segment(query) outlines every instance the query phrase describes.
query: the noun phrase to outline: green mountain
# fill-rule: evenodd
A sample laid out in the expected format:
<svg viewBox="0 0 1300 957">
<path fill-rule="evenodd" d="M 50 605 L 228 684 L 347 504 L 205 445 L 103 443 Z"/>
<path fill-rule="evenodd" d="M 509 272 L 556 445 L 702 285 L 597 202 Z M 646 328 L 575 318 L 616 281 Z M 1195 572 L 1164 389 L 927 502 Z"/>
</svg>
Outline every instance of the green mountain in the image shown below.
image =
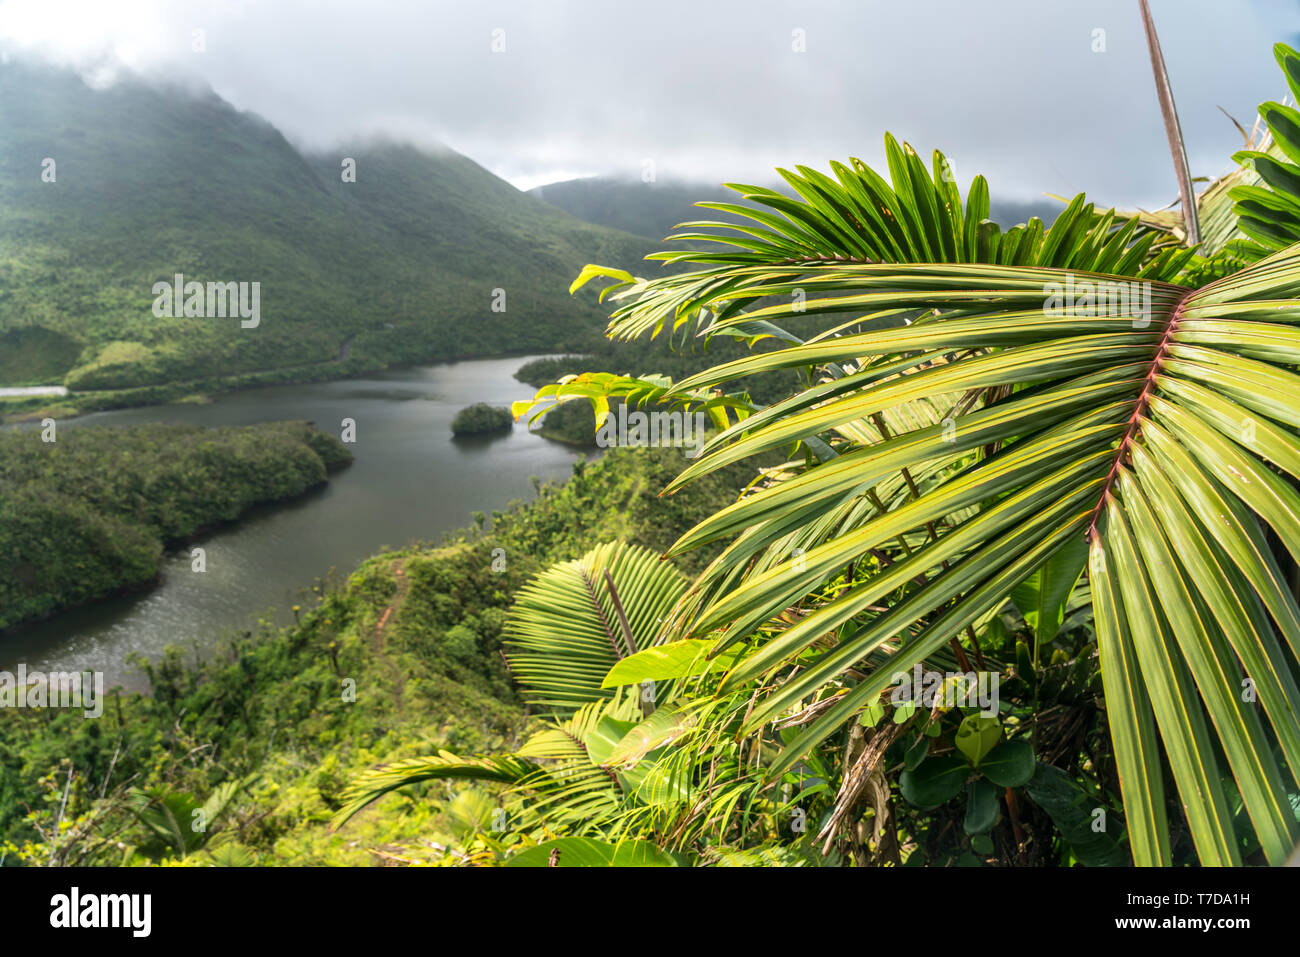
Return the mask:
<svg viewBox="0 0 1300 957">
<path fill-rule="evenodd" d="M 614 177 L 588 177 L 534 187 L 529 194 L 585 221 L 660 241 L 678 224 L 694 220 L 713 220 L 732 221 L 738 218 L 717 211 L 693 207 L 697 201 L 739 202 L 738 194 L 718 184 L 684 181 L 658 181 L 647 183 L 638 179 Z"/>
<path fill-rule="evenodd" d="M 321 156 L 302 153 L 266 120 L 237 110 L 213 93 L 128 79 L 97 91 L 69 72 L 10 61 L 0 66 L 0 386 L 63 383 L 74 389 L 123 389 L 214 377 L 319 377 L 396 363 L 493 353 L 585 348 L 595 339 L 605 317 L 592 297 L 569 298 L 566 287 L 585 262 L 636 266 L 655 243 L 579 220 L 514 188 L 453 150 L 426 151 L 390 142 L 356 143 Z M 259 283 L 259 323 L 244 329 L 239 316 L 174 318 L 155 316 L 155 283 L 171 283 L 179 272 L 187 283 L 244 283 L 250 307 L 252 283 Z M 355 160 L 355 182 L 343 182 L 344 158 Z"/>
<path fill-rule="evenodd" d="M 677 224 L 695 220 L 740 221 L 739 217 L 713 210 L 696 208 L 693 204 L 700 201 L 743 203 L 739 194 L 719 184 L 685 181 L 658 181 L 646 183 L 638 179 L 622 177 L 588 177 L 534 187 L 530 194 L 584 221 L 661 241 Z M 1026 221 L 1036 215 L 1050 226 L 1064 205 L 1048 198 L 1026 201 L 1001 200 L 991 200 L 991 219 L 1005 227 Z M 789 193 L 783 182 L 758 183 Z"/>
</svg>

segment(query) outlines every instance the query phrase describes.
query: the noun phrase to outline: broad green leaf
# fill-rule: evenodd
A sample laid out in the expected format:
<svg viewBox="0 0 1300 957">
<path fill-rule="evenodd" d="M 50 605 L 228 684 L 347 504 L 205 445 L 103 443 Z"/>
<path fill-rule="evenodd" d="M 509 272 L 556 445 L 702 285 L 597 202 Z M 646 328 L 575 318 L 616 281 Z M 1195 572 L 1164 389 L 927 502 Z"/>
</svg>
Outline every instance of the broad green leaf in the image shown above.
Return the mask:
<svg viewBox="0 0 1300 957">
<path fill-rule="evenodd" d="M 1079 862 L 1086 866 L 1124 866 L 1128 861 L 1117 839 L 1118 826 L 1110 821 L 1108 814 L 1101 808 L 1061 769 L 1039 763 L 1025 789 L 1027 796 L 1048 814 L 1070 846 Z"/>
<path fill-rule="evenodd" d="M 1064 620 L 1066 607 L 1071 594 L 1081 577 L 1087 560 L 1088 546 L 1087 540 L 1081 537 L 1067 542 L 1048 562 L 1011 592 L 1011 598 L 1035 633 L 1037 649 L 1054 639 Z"/>
<path fill-rule="evenodd" d="M 995 716 L 986 716 L 982 714 L 973 714 L 964 718 L 958 727 L 954 737 L 954 745 L 967 759 L 973 767 L 979 768 L 981 761 L 1002 739 L 1002 722 Z"/>
<path fill-rule="evenodd" d="M 613 756 L 618 745 L 636 726 L 635 722 L 618 720 L 608 716 L 603 716 L 593 730 L 584 738 L 583 743 L 593 764 L 604 766 L 614 763 Z"/>
<path fill-rule="evenodd" d="M 952 757 L 936 757 L 925 761 L 913 771 L 904 770 L 900 776 L 899 782 L 902 795 L 910 804 L 923 809 L 937 807 L 955 798 L 961 791 L 971 772 L 968 764 L 960 759 Z"/>
<path fill-rule="evenodd" d="M 915 770 L 926 758 L 929 749 L 930 739 L 923 733 L 917 735 L 916 740 L 911 743 L 904 753 L 904 769 L 910 771 Z"/>
<path fill-rule="evenodd" d="M 707 653 L 714 643 L 709 639 L 686 639 L 647 648 L 620 660 L 612 667 L 602 683 L 603 688 L 688 677 L 703 674 L 713 669 L 727 667 L 735 657 L 729 656 L 713 660 L 707 659 Z"/>
<path fill-rule="evenodd" d="M 510 858 L 505 865 L 510 867 L 677 867 L 676 861 L 666 852 L 645 840 L 626 841 L 615 844 L 590 838 L 566 837 L 549 841 L 524 850 Z"/>
<path fill-rule="evenodd" d="M 967 783 L 966 810 L 963 827 L 968 835 L 983 834 L 992 829 L 997 822 L 1000 808 L 999 803 L 1000 791 L 985 779 L 976 779 Z"/>
<path fill-rule="evenodd" d="M 616 766 L 638 761 L 652 751 L 667 745 L 695 725 L 695 718 L 691 712 L 662 707 L 629 729 L 601 763 Z"/>
<path fill-rule="evenodd" d="M 991 782 L 1001 787 L 1018 787 L 1024 785 L 1033 775 L 1035 759 L 1031 745 L 1023 739 L 1003 741 L 992 749 L 979 767 L 980 772 Z"/>
</svg>

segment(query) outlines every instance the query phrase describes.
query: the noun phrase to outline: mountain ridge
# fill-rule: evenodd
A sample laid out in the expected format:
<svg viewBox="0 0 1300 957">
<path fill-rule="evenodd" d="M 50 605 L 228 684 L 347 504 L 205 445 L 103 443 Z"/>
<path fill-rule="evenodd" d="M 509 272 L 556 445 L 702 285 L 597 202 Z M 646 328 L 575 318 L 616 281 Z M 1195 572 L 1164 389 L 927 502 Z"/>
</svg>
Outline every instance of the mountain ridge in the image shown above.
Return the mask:
<svg viewBox="0 0 1300 957">
<path fill-rule="evenodd" d="M 81 391 L 131 389 L 190 379 L 340 363 L 339 372 L 477 355 L 584 348 L 598 338 L 605 314 L 592 302 L 567 296 L 567 285 L 586 261 L 633 266 L 657 244 L 579 220 L 520 191 L 454 150 L 427 151 L 393 140 L 362 140 L 330 152 L 298 150 L 272 123 L 207 92 L 126 77 L 103 90 L 93 89 L 71 71 L 12 60 L 0 65 L 0 386 L 49 384 L 51 377 Z M 152 313 L 153 285 L 178 275 L 197 281 L 260 282 L 263 320 L 254 330 L 227 319 L 160 319 Z M 356 160 L 356 182 L 343 181 L 342 157 Z"/>
<path fill-rule="evenodd" d="M 695 207 L 695 202 L 708 201 L 747 205 L 740 194 L 719 183 L 678 179 L 645 182 L 633 176 L 598 176 L 566 180 L 534 187 L 528 193 L 591 224 L 617 229 L 657 241 L 663 240 L 678 224 L 698 220 L 742 222 L 741 217 L 711 209 Z M 991 201 L 990 218 L 1005 228 L 1037 215 L 1049 226 L 1065 204 L 1048 198 L 1029 200 L 1007 200 L 994 197 Z M 769 183 L 757 183 L 768 188 L 789 191 L 784 183 L 775 179 Z"/>
</svg>

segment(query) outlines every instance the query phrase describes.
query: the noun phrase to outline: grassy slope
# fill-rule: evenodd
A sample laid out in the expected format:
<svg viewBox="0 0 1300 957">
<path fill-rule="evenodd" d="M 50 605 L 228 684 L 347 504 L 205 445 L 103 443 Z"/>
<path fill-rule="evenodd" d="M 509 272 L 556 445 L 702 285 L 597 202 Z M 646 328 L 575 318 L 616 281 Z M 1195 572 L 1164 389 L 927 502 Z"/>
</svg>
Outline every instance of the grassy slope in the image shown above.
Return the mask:
<svg viewBox="0 0 1300 957">
<path fill-rule="evenodd" d="M 580 221 L 520 192 L 454 151 L 432 154 L 385 142 L 354 146 L 330 156 L 305 156 L 261 118 L 237 111 L 214 94 L 159 88 L 128 80 L 102 91 L 91 90 L 72 74 L 11 63 L 0 65 L 0 385 L 50 383 L 68 373 L 68 384 L 89 389 L 120 389 L 185 379 L 295 368 L 310 377 L 313 364 L 349 369 L 456 356 L 578 346 L 589 343 L 603 316 L 592 302 L 570 300 L 566 286 L 583 264 L 594 259 L 632 265 L 653 246 L 647 241 Z M 155 319 L 152 284 L 181 272 L 188 280 L 261 282 L 261 327 L 244 330 L 235 319 Z M 357 183 L 341 182 L 340 157 L 357 159 Z M 56 161 L 56 182 L 41 182 L 42 159 Z M 492 293 L 505 288 L 507 312 L 491 312 Z M 349 362 L 339 363 L 346 342 Z"/>
</svg>

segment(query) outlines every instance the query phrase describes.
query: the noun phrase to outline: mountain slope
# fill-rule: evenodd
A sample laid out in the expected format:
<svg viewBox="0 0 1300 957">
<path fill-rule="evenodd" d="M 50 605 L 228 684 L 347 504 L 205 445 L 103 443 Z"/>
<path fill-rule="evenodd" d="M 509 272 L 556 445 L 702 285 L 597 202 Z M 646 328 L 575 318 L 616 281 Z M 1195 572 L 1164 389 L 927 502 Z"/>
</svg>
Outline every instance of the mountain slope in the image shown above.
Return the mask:
<svg viewBox="0 0 1300 957">
<path fill-rule="evenodd" d="M 720 185 L 701 182 L 674 181 L 646 183 L 636 179 L 612 177 L 589 177 L 534 187 L 529 194 L 585 221 L 660 241 L 679 223 L 701 219 L 731 221 L 737 218 L 712 210 L 695 208 L 693 204 L 700 201 L 739 202 L 738 194 Z"/>
<path fill-rule="evenodd" d="M 0 65 L 0 386 L 64 380 L 75 389 L 118 389 L 208 376 L 331 364 L 361 367 L 508 351 L 579 348 L 591 341 L 604 322 L 594 302 L 568 298 L 567 285 L 584 263 L 598 261 L 634 266 L 654 243 L 584 222 L 520 192 L 456 152 L 425 152 L 393 143 L 358 144 L 330 155 L 305 156 L 260 117 L 238 111 L 215 95 L 127 80 L 93 91 L 72 73 L 11 62 Z M 170 282 L 178 272 L 188 281 L 260 283 L 260 324 L 243 329 L 238 318 L 157 318 L 153 311 L 155 282 Z M 356 182 L 342 182 L 341 158 L 356 160 Z"/>
<path fill-rule="evenodd" d="M 743 202 L 739 194 L 721 185 L 702 182 L 676 181 L 645 183 L 637 179 L 613 177 L 588 177 L 539 186 L 529 190 L 530 194 L 584 221 L 661 241 L 677 224 L 695 220 L 740 221 L 739 217 L 709 209 L 695 208 L 694 203 L 701 201 Z M 991 203 L 991 219 L 1004 227 L 1023 222 L 1036 215 L 1049 225 L 1063 207 L 1061 203 L 1046 198 L 1028 201 L 1007 201 L 994 198 Z M 790 189 L 780 180 L 761 184 L 787 193 Z"/>
</svg>

